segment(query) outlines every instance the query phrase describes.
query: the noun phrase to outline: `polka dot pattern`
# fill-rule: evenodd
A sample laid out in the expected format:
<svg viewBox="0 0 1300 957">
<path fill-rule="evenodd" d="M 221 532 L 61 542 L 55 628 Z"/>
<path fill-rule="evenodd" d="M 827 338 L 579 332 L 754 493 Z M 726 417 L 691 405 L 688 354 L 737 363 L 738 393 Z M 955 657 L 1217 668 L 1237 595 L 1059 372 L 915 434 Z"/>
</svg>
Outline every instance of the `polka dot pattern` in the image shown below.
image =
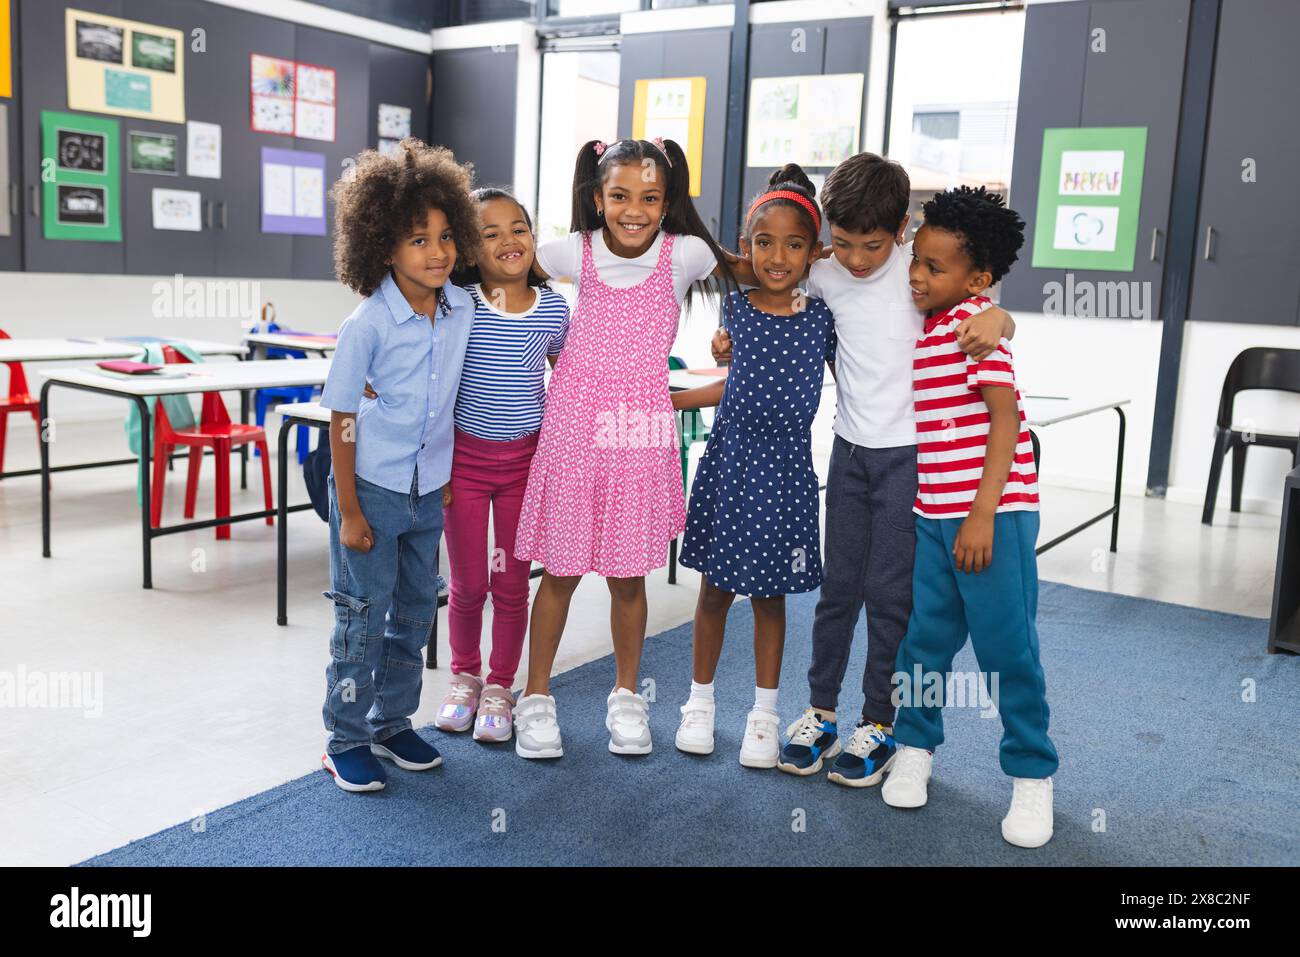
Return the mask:
<svg viewBox="0 0 1300 957">
<path fill-rule="evenodd" d="M 591 254 L 591 235 L 584 236 L 579 295 L 567 338 L 550 383 L 538 445 L 531 466 L 517 533 L 515 557 L 538 562 L 552 575 L 567 576 L 593 572 L 608 577 L 640 577 L 666 564 L 668 545 L 685 527 L 685 506 L 674 417 L 667 381 L 668 361 L 682 310 L 673 288 L 671 260 L 674 235 L 665 234 L 655 271 L 643 282 L 628 288 L 613 288 L 600 282 Z"/>
<path fill-rule="evenodd" d="M 818 479 L 811 460 L 811 425 L 819 407 L 826 359 L 834 354 L 833 315 L 821 299 L 809 297 L 804 312 L 784 317 L 756 310 L 742 293 L 733 293 L 728 300 L 728 325 L 733 345 L 733 360 L 712 432 L 693 482 L 681 563 L 706 574 L 711 584 L 729 592 L 762 597 L 810 591 L 821 584 Z"/>
</svg>

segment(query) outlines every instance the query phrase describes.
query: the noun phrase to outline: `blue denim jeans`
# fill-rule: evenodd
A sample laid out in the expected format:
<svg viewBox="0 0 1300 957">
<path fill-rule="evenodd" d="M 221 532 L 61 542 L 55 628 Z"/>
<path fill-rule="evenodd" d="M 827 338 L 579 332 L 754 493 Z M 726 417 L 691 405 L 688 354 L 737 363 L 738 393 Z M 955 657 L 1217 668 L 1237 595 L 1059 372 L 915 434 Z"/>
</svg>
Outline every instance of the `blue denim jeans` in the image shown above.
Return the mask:
<svg viewBox="0 0 1300 957">
<path fill-rule="evenodd" d="M 340 539 L 341 520 L 333 472 L 328 479 L 330 510 L 331 591 L 323 593 L 334 602 L 335 617 L 323 717 L 330 738 L 326 750 L 332 754 L 383 740 L 411 727 L 410 717 L 418 708 L 422 684 L 422 654 L 437 608 L 436 562 L 443 521 L 441 489 L 419 496 L 417 474 L 408 493 L 397 493 L 356 478 L 357 501 L 374 537 L 371 550 L 365 554 L 342 546 Z"/>
</svg>

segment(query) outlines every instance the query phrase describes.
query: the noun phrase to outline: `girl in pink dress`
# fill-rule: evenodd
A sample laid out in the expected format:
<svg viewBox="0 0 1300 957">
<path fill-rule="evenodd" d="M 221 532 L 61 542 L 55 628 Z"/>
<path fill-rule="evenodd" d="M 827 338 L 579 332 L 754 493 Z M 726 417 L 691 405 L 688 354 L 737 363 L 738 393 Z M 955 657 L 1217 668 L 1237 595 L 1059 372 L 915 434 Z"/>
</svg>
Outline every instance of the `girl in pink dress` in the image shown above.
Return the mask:
<svg viewBox="0 0 1300 957">
<path fill-rule="evenodd" d="M 673 406 L 668 387 L 668 360 L 683 306 L 694 284 L 715 275 L 719 282 L 732 282 L 727 255 L 708 234 L 689 197 L 689 171 L 684 153 L 674 141 L 625 140 L 609 145 L 593 140 L 580 149 L 575 171 L 571 234 L 537 248 L 537 271 L 545 277 L 571 277 L 578 286 L 567 342 L 550 383 L 537 449 L 531 465 L 516 537 L 516 558 L 541 563 L 545 570 L 531 612 L 528 682 L 515 710 L 516 753 L 527 758 L 555 758 L 563 752 L 549 678 L 573 592 L 585 573 L 605 576 L 611 594 L 611 625 L 618 678 L 607 702 L 611 752 L 643 755 L 651 750 L 647 703 L 635 690 L 647 618 L 644 575 L 665 564 L 668 544 L 685 529 L 685 507 Z"/>
</svg>

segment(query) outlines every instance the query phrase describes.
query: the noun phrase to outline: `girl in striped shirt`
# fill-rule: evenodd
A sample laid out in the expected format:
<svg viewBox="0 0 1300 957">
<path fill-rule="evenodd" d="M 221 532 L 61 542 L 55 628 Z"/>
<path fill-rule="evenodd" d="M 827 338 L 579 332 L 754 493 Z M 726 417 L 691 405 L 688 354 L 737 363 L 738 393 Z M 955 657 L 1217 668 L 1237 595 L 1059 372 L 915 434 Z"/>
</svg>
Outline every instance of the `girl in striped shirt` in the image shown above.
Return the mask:
<svg viewBox="0 0 1300 957">
<path fill-rule="evenodd" d="M 511 194 L 493 187 L 474 191 L 480 214 L 482 249 L 471 266 L 456 276 L 457 283 L 469 289 L 476 307 L 454 412 L 455 440 L 450 487 L 452 496 L 444 518 L 451 578 L 448 619 L 453 672 L 449 688 L 434 723 L 444 731 L 461 732 L 473 725 L 476 741 L 508 741 L 513 734 L 513 685 L 527 630 L 530 562 L 514 558 L 516 528 L 543 415 L 545 366 L 556 362 L 568 331 L 569 311 L 564 298 L 534 276 L 534 239 L 529 215 Z M 488 674 L 482 677 L 480 648 L 483 606 L 489 591 L 493 600 L 492 642 Z M 488 507 L 493 521 L 493 550 L 488 550 Z"/>
<path fill-rule="evenodd" d="M 1059 758 L 1048 733 L 1049 713 L 1035 621 L 1038 590 L 1035 546 L 1039 527 L 1037 477 L 1024 413 L 1006 340 L 983 361 L 966 357 L 955 340 L 958 323 L 991 305 L 983 293 L 1009 270 L 1023 242 L 1024 221 L 995 194 L 963 186 L 937 195 L 923 207 L 924 223 L 915 236 L 909 275 L 913 300 L 928 316 L 914 352 L 914 395 L 919 473 L 912 615 L 896 660 L 897 717 L 893 734 L 900 747 L 881 795 L 890 806 L 912 808 L 925 805 L 934 749 L 943 741 L 942 700 L 953 660 L 968 636 L 1002 722 L 1001 767 L 1014 780 L 1010 810 L 1002 822 L 1003 839 L 1022 847 L 1040 847 L 1053 836 L 1052 780 Z"/>
</svg>

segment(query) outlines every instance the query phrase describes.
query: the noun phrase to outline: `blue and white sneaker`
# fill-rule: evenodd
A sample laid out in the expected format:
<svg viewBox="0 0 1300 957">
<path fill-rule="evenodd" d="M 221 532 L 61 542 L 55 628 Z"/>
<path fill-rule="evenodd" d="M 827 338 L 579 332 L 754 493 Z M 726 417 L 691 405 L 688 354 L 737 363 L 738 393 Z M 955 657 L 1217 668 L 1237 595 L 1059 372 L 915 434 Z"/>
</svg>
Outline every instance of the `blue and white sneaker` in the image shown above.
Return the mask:
<svg viewBox="0 0 1300 957">
<path fill-rule="evenodd" d="M 787 730 L 788 741 L 782 750 L 777 766 L 782 771 L 801 776 L 811 775 L 820 772 L 824 761 L 837 755 L 840 751 L 837 724 L 823 718 L 819 712 L 810 707 Z"/>
<path fill-rule="evenodd" d="M 406 770 L 419 771 L 430 769 L 439 766 L 442 762 L 442 757 L 436 748 L 426 742 L 413 730 L 408 728 L 386 739 L 381 743 L 371 743 L 370 750 L 373 755 L 391 760 L 399 767 Z"/>
<path fill-rule="evenodd" d="M 879 783 L 892 766 L 897 752 L 897 745 L 890 732 L 881 725 L 860 720 L 847 744 L 835 760 L 828 776 L 830 781 L 851 787 L 870 787 Z"/>
<path fill-rule="evenodd" d="M 335 754 L 326 753 L 322 757 L 322 765 L 330 774 L 338 787 L 350 793 L 382 790 L 386 783 L 386 775 L 383 768 L 367 746 L 361 745 Z"/>
</svg>

